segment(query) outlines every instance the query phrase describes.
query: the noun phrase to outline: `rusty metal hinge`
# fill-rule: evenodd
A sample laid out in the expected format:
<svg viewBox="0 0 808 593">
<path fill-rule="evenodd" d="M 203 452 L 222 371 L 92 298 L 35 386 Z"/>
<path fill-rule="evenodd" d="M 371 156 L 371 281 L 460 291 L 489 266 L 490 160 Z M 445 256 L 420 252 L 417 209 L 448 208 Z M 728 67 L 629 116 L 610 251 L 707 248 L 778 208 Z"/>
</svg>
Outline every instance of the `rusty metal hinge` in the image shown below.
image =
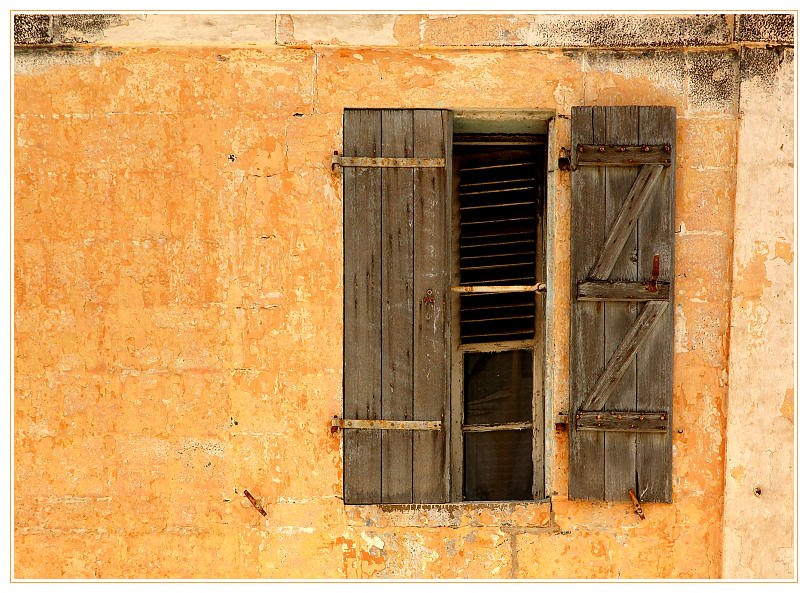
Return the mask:
<svg viewBox="0 0 808 593">
<path fill-rule="evenodd" d="M 392 420 L 349 419 L 344 419 L 334 416 L 331 422 L 331 432 L 334 433 L 341 429 L 385 430 L 442 430 L 443 426 L 443 420 L 433 421 L 414 421 Z"/>
<path fill-rule="evenodd" d="M 346 167 L 375 167 L 398 168 L 443 168 L 447 165 L 445 158 L 416 158 L 394 157 L 347 157 L 339 155 L 336 150 L 331 160 L 332 170 L 337 166 Z"/>
</svg>

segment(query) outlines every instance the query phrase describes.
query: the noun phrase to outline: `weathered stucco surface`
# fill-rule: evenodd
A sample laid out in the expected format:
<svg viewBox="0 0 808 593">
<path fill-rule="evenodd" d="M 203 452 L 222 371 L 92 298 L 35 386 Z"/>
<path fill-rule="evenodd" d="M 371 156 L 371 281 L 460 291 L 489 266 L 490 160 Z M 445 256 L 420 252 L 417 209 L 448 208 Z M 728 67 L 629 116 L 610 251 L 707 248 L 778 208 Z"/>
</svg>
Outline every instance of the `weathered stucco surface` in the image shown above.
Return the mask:
<svg viewBox="0 0 808 593">
<path fill-rule="evenodd" d="M 737 19 L 720 15 L 627 17 L 352 15 L 148 15 L 77 21 L 63 15 L 24 21 L 15 57 L 15 248 L 14 569 L 16 578 L 562 577 L 685 578 L 794 575 L 791 542 L 793 391 L 792 292 L 793 256 L 792 50 L 764 48 L 756 39 L 736 43 Z M 474 504 L 403 507 L 346 507 L 342 504 L 341 436 L 329 433 L 330 418 L 341 412 L 342 302 L 341 179 L 330 168 L 330 155 L 340 144 L 343 107 L 525 108 L 557 110 L 554 145 L 569 146 L 569 108 L 577 105 L 672 104 L 678 111 L 676 222 L 673 505 L 647 504 L 642 522 L 628 505 L 567 501 L 567 433 L 555 433 L 551 453 L 552 503 Z M 554 290 L 550 384 L 555 414 L 567 412 L 569 294 Z M 553 283 L 569 285 L 570 173 L 553 171 Z M 248 489 L 268 512 L 264 519 L 240 493 Z M 747 430 L 750 411 L 760 414 L 756 434 Z M 742 30 L 772 32 L 783 29 L 752 24 Z M 765 380 L 753 371 L 766 364 Z"/>
<path fill-rule="evenodd" d="M 790 512 L 794 503 L 794 432 L 795 428 L 794 351 L 790 347 L 794 342 L 794 169 L 794 57 L 792 49 L 750 48 L 741 53 L 743 76 L 740 88 L 741 119 L 738 140 L 738 187 L 735 203 L 735 236 L 732 293 L 732 309 L 727 440 L 726 506 L 740 511 L 724 515 L 724 574 L 728 577 L 753 578 L 758 576 L 775 577 L 790 573 L 794 563 L 794 523 Z"/>
</svg>

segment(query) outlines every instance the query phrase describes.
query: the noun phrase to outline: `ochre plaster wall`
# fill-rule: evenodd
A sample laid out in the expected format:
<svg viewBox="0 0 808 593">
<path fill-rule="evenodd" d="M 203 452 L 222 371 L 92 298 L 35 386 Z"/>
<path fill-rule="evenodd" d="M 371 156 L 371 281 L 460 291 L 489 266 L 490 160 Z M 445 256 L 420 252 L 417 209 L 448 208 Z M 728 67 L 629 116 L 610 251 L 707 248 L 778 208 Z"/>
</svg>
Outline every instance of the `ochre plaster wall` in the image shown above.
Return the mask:
<svg viewBox="0 0 808 593">
<path fill-rule="evenodd" d="M 557 577 L 702 578 L 740 575 L 722 548 L 738 553 L 737 507 L 724 507 L 728 405 L 749 391 L 728 392 L 732 380 L 746 382 L 746 353 L 730 354 L 730 309 L 735 333 L 759 303 L 776 302 L 776 310 L 741 339 L 753 356 L 768 356 L 788 324 L 793 251 L 790 170 L 785 165 L 766 174 L 781 187 L 776 199 L 758 190 L 736 191 L 736 180 L 754 184 L 760 161 L 749 138 L 762 129 L 739 115 L 739 98 L 778 134 L 793 124 L 782 112 L 767 111 L 765 94 L 792 92 L 791 60 L 773 65 L 776 90 L 742 74 L 741 52 L 760 40 L 739 43 L 740 17 L 466 17 L 266 15 L 129 17 L 73 22 L 69 16 L 30 20 L 16 50 L 14 92 L 15 399 L 14 404 L 14 573 L 17 578 Z M 579 105 L 672 104 L 678 111 L 677 147 L 673 504 L 645 504 L 645 522 L 628 505 L 567 501 L 567 434 L 555 434 L 551 455 L 553 503 L 447 505 L 423 507 L 345 507 L 342 502 L 341 436 L 329 433 L 330 417 L 341 413 L 342 323 L 341 179 L 330 168 L 330 155 L 341 146 L 341 116 L 344 107 L 536 108 L 557 110 L 555 146 L 569 146 L 569 108 Z M 552 382 L 553 412 L 568 411 L 569 173 L 554 171 Z M 727 499 L 747 506 L 748 482 L 767 461 L 761 452 L 743 459 L 740 420 L 730 414 L 730 444 L 737 442 L 738 490 L 727 486 Z M 793 421 L 790 366 L 784 358 L 768 410 Z M 786 549 L 775 565 L 750 568 L 758 576 L 792 577 L 793 562 Z M 760 200 L 787 217 L 763 223 L 757 217 Z M 240 493 L 247 488 L 268 512 L 264 519 Z M 773 438 L 789 442 L 791 426 L 778 421 Z M 742 218 L 734 219 L 736 195 L 743 196 Z M 772 478 L 791 478 L 784 466 Z M 759 246 L 752 234 L 766 232 Z"/>
</svg>

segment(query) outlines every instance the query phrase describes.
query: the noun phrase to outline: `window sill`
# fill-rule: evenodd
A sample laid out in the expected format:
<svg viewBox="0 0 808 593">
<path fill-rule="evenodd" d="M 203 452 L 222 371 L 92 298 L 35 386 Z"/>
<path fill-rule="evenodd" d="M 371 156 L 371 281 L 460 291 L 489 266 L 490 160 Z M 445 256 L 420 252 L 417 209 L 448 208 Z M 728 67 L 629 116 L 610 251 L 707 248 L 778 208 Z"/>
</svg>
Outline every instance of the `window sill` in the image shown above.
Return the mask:
<svg viewBox="0 0 808 593">
<path fill-rule="evenodd" d="M 509 527 L 548 528 L 551 522 L 551 502 L 549 498 L 526 501 L 461 501 L 445 503 L 345 505 L 348 524 L 365 527 L 497 527 Z"/>
</svg>

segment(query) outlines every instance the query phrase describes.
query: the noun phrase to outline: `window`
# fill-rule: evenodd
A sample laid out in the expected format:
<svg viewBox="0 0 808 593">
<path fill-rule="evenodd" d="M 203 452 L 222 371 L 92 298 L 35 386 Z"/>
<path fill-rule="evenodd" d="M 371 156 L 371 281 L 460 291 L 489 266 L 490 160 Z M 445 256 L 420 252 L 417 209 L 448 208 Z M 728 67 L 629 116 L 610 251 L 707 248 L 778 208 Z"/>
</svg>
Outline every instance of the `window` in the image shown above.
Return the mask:
<svg viewBox="0 0 808 593">
<path fill-rule="evenodd" d="M 348 504 L 409 503 L 542 499 L 545 495 L 545 375 L 547 168 L 547 119 L 507 117 L 424 109 L 345 109 L 342 156 L 334 160 L 344 168 L 344 411 L 335 424 L 344 428 L 344 501 Z M 570 498 L 626 500 L 630 488 L 644 501 L 669 501 L 671 476 L 672 339 L 673 207 L 675 113 L 672 108 L 646 107 L 574 108 L 572 114 L 572 189 L 570 381 Z"/>
</svg>

